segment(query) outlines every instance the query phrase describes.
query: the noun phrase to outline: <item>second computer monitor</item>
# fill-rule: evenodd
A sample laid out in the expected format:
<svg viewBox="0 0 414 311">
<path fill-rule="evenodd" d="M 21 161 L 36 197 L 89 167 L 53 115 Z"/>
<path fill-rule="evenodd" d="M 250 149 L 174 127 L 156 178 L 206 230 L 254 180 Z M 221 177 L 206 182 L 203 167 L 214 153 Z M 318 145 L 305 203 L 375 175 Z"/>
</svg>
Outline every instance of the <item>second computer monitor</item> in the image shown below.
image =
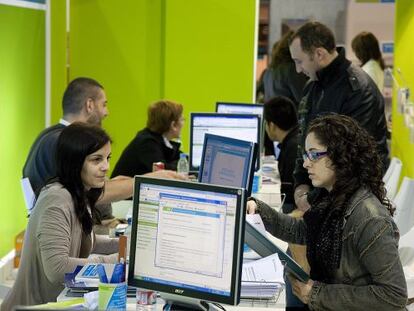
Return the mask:
<svg viewBox="0 0 414 311">
<path fill-rule="evenodd" d="M 261 116 L 262 118 L 263 114 L 263 104 L 258 104 L 240 103 L 218 102 L 216 104 L 216 112 L 221 113 L 252 114 L 256 114 Z"/>
<path fill-rule="evenodd" d="M 251 192 L 252 184 L 257 154 L 257 144 L 251 142 L 210 134 L 205 134 L 204 145 L 199 174 L 199 182 L 226 186 L 239 187 L 246 189 L 248 196 Z"/>
<path fill-rule="evenodd" d="M 242 140 L 257 143 L 260 147 L 261 129 L 260 115 L 236 114 L 212 113 L 192 113 L 191 116 L 190 139 L 190 169 L 193 171 L 198 171 L 200 167 L 205 134 L 208 133 Z M 259 170 L 259 157 L 257 158 L 255 170 Z"/>
</svg>

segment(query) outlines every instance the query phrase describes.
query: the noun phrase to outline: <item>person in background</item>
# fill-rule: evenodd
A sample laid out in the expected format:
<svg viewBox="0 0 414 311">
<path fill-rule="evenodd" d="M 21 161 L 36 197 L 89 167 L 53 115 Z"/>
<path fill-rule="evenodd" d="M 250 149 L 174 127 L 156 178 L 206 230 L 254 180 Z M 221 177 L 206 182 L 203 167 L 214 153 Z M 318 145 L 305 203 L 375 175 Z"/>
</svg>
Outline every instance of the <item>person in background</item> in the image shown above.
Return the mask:
<svg viewBox="0 0 414 311">
<path fill-rule="evenodd" d="M 297 73 L 295 69 L 295 64 L 291 57 L 289 49 L 289 42 L 294 32 L 290 30 L 275 44 L 272 50 L 272 57 L 270 65 L 263 74 L 262 79 L 264 98 L 265 103 L 276 96 L 284 96 L 291 100 L 297 108 L 302 97 L 302 91 L 308 79 L 303 73 Z M 274 151 L 274 144 L 266 134 L 264 143 L 266 155 L 273 155 L 278 153 Z"/>
<path fill-rule="evenodd" d="M 297 112 L 294 103 L 288 98 L 281 96 L 276 96 L 264 104 L 264 119 L 266 122 L 266 132 L 271 140 L 279 142 L 278 148 L 281 149 L 277 160 L 281 183 L 281 193 L 286 194 L 282 209 L 284 213 L 290 213 L 295 208 L 294 203 L 294 187 L 293 173 L 295 165 L 298 141 L 298 125 Z"/>
<path fill-rule="evenodd" d="M 311 208 L 305 212 L 303 219 L 297 219 L 278 212 L 259 200 L 249 199 L 247 207 L 248 213 L 259 213 L 268 231 L 275 236 L 288 242 L 306 244 L 307 248 L 307 256 L 310 266 L 310 279 L 306 284 L 291 277 L 294 294 L 306 304 L 310 310 L 341 310 L 345 311 L 372 310 L 405 310 L 407 299 L 407 290 L 405 278 L 398 252 L 399 231 L 392 218 L 394 209 L 386 196 L 386 192 L 382 178 L 382 163 L 374 139 L 353 119 L 347 116 L 334 114 L 315 118 L 310 124 L 306 135 L 303 164 L 314 187 L 320 188 L 319 196 L 311 203 Z"/>
<path fill-rule="evenodd" d="M 109 113 L 107 105 L 107 99 L 103 86 L 93 79 L 84 77 L 80 77 L 75 79 L 69 83 L 64 93 L 62 101 L 63 116 L 58 123 L 43 130 L 36 139 L 31 148 L 23 168 L 23 177 L 28 177 L 34 192 L 39 193 L 41 188 L 45 185 L 48 179 L 56 176 L 56 146 L 58 138 L 65 127 L 73 122 L 84 122 L 101 126 L 103 119 L 107 117 Z"/>
<path fill-rule="evenodd" d="M 34 191 L 37 195 L 49 179 L 56 176 L 56 146 L 58 138 L 64 129 L 70 124 L 74 122 L 84 122 L 95 125 L 101 126 L 103 119 L 107 117 L 109 113 L 107 105 L 107 100 L 104 88 L 100 83 L 93 79 L 85 77 L 80 77 L 71 81 L 68 85 L 64 93 L 62 101 L 63 115 L 58 123 L 42 131 L 33 144 L 31 148 L 23 169 L 23 177 L 28 177 Z M 120 176 L 105 182 L 105 187 L 104 195 L 99 198 L 99 208 L 102 214 L 107 216 L 107 218 L 112 219 L 112 209 L 109 203 L 128 198 L 132 196 L 133 192 L 133 179 L 125 176 Z M 165 170 L 152 173 L 148 177 L 173 178 L 183 179 L 179 175 L 174 172 Z"/>
<path fill-rule="evenodd" d="M 113 171 L 111 176 L 115 177 L 119 175 L 129 176 L 133 176 L 152 172 L 154 162 L 163 162 L 167 170 L 176 170 L 178 161 L 180 154 L 180 143 L 175 141 L 180 137 L 184 121 L 183 114 L 183 105 L 169 100 L 162 100 L 151 104 L 148 108 L 147 126 L 137 133 L 135 137 L 128 145 L 122 153 Z"/>
<path fill-rule="evenodd" d="M 289 48 L 289 41 L 292 37 L 294 32 L 290 29 L 277 43 L 272 52 L 272 58 L 268 70 L 266 70 L 263 77 L 264 91 L 264 101 L 266 102 L 276 96 L 284 96 L 290 99 L 294 103 L 297 108 L 302 97 L 302 91 L 308 79 L 303 73 L 296 72 L 295 68 L 295 64 L 291 56 Z"/>
<path fill-rule="evenodd" d="M 318 191 L 313 189 L 311 181 L 303 165 L 303 157 L 304 143 L 309 122 L 319 115 L 332 112 L 350 116 L 360 123 L 374 138 L 377 143 L 378 151 L 382 159 L 384 174 L 389 164 L 387 141 L 387 132 L 384 109 L 384 98 L 373 81 L 363 70 L 345 58 L 345 52 L 343 48 L 336 48 L 334 35 L 328 27 L 318 22 L 308 22 L 299 28 L 291 38 L 290 47 L 292 58 L 295 62 L 297 71 L 305 73 L 310 79 L 303 92 L 303 97 L 299 105 L 298 114 L 300 137 L 294 177 L 295 181 L 295 203 L 298 208 L 305 212 L 310 206 L 309 202 Z"/>
<path fill-rule="evenodd" d="M 383 92 L 384 86 L 384 72 L 385 66 L 383 58 L 380 50 L 379 43 L 376 37 L 370 32 L 364 31 L 355 36 L 352 41 L 352 48 L 354 53 L 360 62 L 362 68 L 374 81 L 380 91 Z"/>
<path fill-rule="evenodd" d="M 1 309 L 8 311 L 17 305 L 33 305 L 56 301 L 57 297 L 64 288 L 63 282 L 65 273 L 73 272 L 77 266 L 92 262 L 103 263 L 115 263 L 117 259 L 118 239 L 113 239 L 103 236 L 95 235 L 92 230 L 93 223 L 99 222 L 99 213 L 94 205 L 103 194 L 106 174 L 109 169 L 109 161 L 111 153 L 111 142 L 110 138 L 103 129 L 96 125 L 89 125 L 85 123 L 73 123 L 63 129 L 59 136 L 56 146 L 56 178 L 49 181 L 47 185 L 43 187 L 30 218 L 26 231 L 21 261 L 16 281 L 13 287 L 1 305 Z M 88 258 L 92 251 L 96 254 L 104 254 Z"/>
</svg>

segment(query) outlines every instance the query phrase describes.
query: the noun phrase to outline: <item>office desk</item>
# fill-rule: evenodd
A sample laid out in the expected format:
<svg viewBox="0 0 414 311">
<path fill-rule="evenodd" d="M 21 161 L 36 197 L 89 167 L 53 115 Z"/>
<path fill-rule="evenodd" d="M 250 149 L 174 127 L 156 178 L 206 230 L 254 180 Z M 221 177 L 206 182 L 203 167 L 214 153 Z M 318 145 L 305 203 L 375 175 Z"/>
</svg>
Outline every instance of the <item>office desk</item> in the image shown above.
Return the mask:
<svg viewBox="0 0 414 311">
<path fill-rule="evenodd" d="M 284 290 L 283 290 L 276 301 L 277 302 L 271 302 L 267 304 L 262 302 L 258 301 L 253 302 L 249 300 L 242 300 L 238 306 L 222 305 L 227 311 L 235 311 L 239 310 L 243 311 L 247 310 L 252 311 L 262 311 L 267 310 L 278 311 L 285 310 L 285 299 Z M 136 311 L 137 307 L 135 298 L 128 298 L 127 303 L 127 310 L 131 310 Z M 66 297 L 67 289 L 64 289 L 57 298 L 57 301 L 60 302 L 67 301 L 75 298 L 70 297 Z M 155 310 L 158 311 L 162 311 L 163 306 L 165 302 L 160 298 L 158 298 Z"/>
</svg>

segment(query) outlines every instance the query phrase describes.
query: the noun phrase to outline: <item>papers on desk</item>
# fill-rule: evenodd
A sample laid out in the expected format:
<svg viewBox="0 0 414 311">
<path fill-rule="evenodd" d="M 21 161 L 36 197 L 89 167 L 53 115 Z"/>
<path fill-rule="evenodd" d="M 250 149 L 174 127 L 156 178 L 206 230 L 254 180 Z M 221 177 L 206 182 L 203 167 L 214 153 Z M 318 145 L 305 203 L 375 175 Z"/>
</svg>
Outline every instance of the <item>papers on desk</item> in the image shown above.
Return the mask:
<svg viewBox="0 0 414 311">
<path fill-rule="evenodd" d="M 278 255 L 276 254 L 251 262 L 243 264 L 242 273 L 242 281 L 250 281 L 277 282 L 284 283 L 283 274 L 283 266 L 279 259 Z"/>
<path fill-rule="evenodd" d="M 241 297 L 244 298 L 259 298 L 272 299 L 280 291 L 284 284 L 283 273 L 283 266 L 279 259 L 278 254 L 274 254 L 267 257 L 252 261 L 244 262 L 242 272 Z M 259 231 L 265 235 L 267 235 L 264 224 L 259 214 L 247 214 L 245 219 Z M 253 258 L 250 253 L 252 252 L 258 256 L 253 250 L 251 250 L 244 254 L 244 258 Z"/>
<path fill-rule="evenodd" d="M 280 290 L 283 286 L 284 282 L 283 277 L 283 266 L 279 259 L 278 255 L 274 254 L 265 258 L 243 264 L 242 274 L 241 295 L 242 298 L 273 298 Z"/>
</svg>

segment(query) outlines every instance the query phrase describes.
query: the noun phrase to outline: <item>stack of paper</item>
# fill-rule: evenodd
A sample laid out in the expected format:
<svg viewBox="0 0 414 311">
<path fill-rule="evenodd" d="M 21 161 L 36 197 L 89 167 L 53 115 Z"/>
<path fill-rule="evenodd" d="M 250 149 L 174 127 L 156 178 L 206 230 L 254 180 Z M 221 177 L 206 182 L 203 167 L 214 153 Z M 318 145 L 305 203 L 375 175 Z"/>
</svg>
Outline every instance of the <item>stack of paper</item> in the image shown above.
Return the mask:
<svg viewBox="0 0 414 311">
<path fill-rule="evenodd" d="M 283 277 L 283 266 L 279 259 L 277 254 L 275 254 L 264 258 L 243 264 L 242 276 L 241 293 L 241 298 L 273 298 L 280 290 L 283 286 L 284 282 Z"/>
</svg>

